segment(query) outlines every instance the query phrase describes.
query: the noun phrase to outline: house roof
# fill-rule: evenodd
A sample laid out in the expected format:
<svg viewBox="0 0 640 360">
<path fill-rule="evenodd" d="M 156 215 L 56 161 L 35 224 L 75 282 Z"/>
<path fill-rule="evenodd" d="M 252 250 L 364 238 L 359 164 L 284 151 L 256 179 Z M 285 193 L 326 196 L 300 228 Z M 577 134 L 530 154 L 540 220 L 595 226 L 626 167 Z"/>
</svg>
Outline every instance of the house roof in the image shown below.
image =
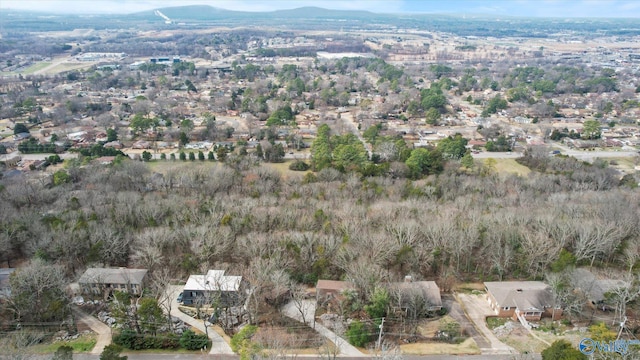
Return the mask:
<svg viewBox="0 0 640 360">
<path fill-rule="evenodd" d="M 79 280 L 79 283 L 92 284 L 90 283 L 113 284 L 141 284 L 148 270 L 146 269 L 109 268 L 88 268 Z"/>
<path fill-rule="evenodd" d="M 341 291 L 346 289 L 350 289 L 354 288 L 353 283 L 345 281 L 325 280 L 318 280 L 316 287 L 316 290 L 335 291 Z"/>
<path fill-rule="evenodd" d="M 10 285 L 9 283 L 9 279 L 10 275 L 16 270 L 13 268 L 1 268 L 0 271 L 0 290 L 8 289 Z"/>
<path fill-rule="evenodd" d="M 114 156 L 101 156 L 93 161 L 99 164 L 110 164 L 114 161 L 116 157 Z"/>
<path fill-rule="evenodd" d="M 572 271 L 570 275 L 572 282 L 576 289 L 586 294 L 589 300 L 595 302 L 600 302 L 605 300 L 605 294 L 619 287 L 627 286 L 626 281 L 607 278 L 597 278 L 596 275 L 587 269 L 583 268 L 577 268 Z"/>
<path fill-rule="evenodd" d="M 440 289 L 434 281 L 412 281 L 408 282 L 401 282 L 393 283 L 391 287 L 400 291 L 402 298 L 402 303 L 411 301 L 409 296 L 413 294 L 420 294 L 426 299 L 431 307 L 441 307 L 442 303 Z"/>
<path fill-rule="evenodd" d="M 184 291 L 238 291 L 242 280 L 242 276 L 230 276 L 224 275 L 225 271 L 223 270 L 209 270 L 206 275 L 190 275 L 184 287 Z"/>
<path fill-rule="evenodd" d="M 509 281 L 505 282 L 485 282 L 484 284 L 488 291 L 495 299 L 499 307 L 515 307 L 521 310 L 537 310 L 541 311 L 545 308 L 553 306 L 553 295 L 549 286 L 542 282 L 538 281 Z"/>
</svg>

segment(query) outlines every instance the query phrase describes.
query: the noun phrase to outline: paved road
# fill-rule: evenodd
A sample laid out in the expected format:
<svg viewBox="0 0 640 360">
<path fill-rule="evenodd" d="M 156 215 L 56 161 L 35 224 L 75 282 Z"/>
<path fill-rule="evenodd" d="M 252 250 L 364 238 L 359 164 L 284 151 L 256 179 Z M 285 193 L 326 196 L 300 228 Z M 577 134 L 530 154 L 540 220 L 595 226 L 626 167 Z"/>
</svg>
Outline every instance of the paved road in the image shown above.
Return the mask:
<svg viewBox="0 0 640 360">
<path fill-rule="evenodd" d="M 351 112 L 345 112 L 340 114 L 342 120 L 349 129 L 349 131 L 355 135 L 362 143 L 368 153 L 370 159 L 373 153 L 371 145 L 364 139 L 357 125 L 356 120 Z"/>
<path fill-rule="evenodd" d="M 412 355 L 402 355 L 402 359 L 407 360 L 540 360 L 541 356 L 538 354 L 517 355 L 462 355 L 458 356 L 454 355 L 426 355 L 422 356 Z M 126 353 L 122 355 L 128 356 L 128 360 L 172 360 L 176 359 L 185 360 L 199 360 L 203 359 L 216 360 L 238 360 L 240 356 L 230 355 L 190 354 L 134 354 Z M 73 354 L 73 360 L 99 360 L 99 355 L 79 354 Z M 301 358 L 308 360 L 327 360 L 327 357 L 300 355 L 291 355 L 290 359 Z M 337 357 L 341 360 L 360 360 L 373 357 Z M 51 356 L 43 356 L 28 358 L 34 360 L 50 360 Z"/>
<path fill-rule="evenodd" d="M 551 146 L 561 149 L 563 154 L 571 156 L 581 160 L 592 162 L 596 158 L 628 157 L 632 157 L 639 156 L 638 151 L 596 151 L 580 150 L 572 149 L 564 145 L 555 143 Z"/>
<path fill-rule="evenodd" d="M 209 354 L 214 355 L 230 355 L 234 354 L 229 345 L 214 329 L 215 326 L 208 323 L 207 329 L 205 329 L 204 321 L 193 318 L 181 312 L 178 307 L 177 296 L 182 291 L 183 286 L 168 285 L 167 291 L 172 300 L 171 311 L 171 315 L 178 318 L 191 326 L 196 328 L 204 333 L 208 333 L 210 339 L 212 344 Z"/>
<path fill-rule="evenodd" d="M 517 354 L 517 351 L 501 342 L 486 325 L 486 316 L 494 314 L 484 296 L 480 295 L 462 294 L 456 294 L 456 297 L 467 317 L 474 323 L 475 327 L 488 341 L 491 346 L 484 348 L 481 347 L 482 354 Z"/>
<path fill-rule="evenodd" d="M 322 325 L 314 321 L 315 315 L 315 300 L 303 300 L 302 305 L 301 305 L 304 315 L 304 319 L 295 303 L 292 301 L 285 305 L 282 309 L 283 314 L 297 321 L 309 324 L 320 334 L 327 339 L 335 344 L 340 350 L 340 356 L 357 357 L 365 357 L 367 356 L 350 344 L 344 339 Z"/>
<path fill-rule="evenodd" d="M 49 157 L 50 156 L 55 155 L 57 155 L 52 153 L 36 154 L 22 154 L 18 151 L 14 151 L 14 152 L 9 155 L 9 156 L 18 155 L 24 160 L 43 160 Z M 64 152 L 66 153 L 58 154 L 60 158 L 65 160 L 68 159 L 74 159 L 78 157 L 78 153 L 74 153 Z"/>
<path fill-rule="evenodd" d="M 502 159 L 515 159 L 521 157 L 522 157 L 522 153 L 514 152 L 481 152 L 477 154 L 472 154 L 472 157 L 478 159 L 485 159 L 489 158 Z"/>
<path fill-rule="evenodd" d="M 486 349 L 491 347 L 491 345 L 487 339 L 483 334 L 479 332 L 473 324 L 465 314 L 460 305 L 452 295 L 448 294 L 444 294 L 442 297 L 443 304 L 448 310 L 451 317 L 459 323 L 462 329 L 466 329 L 469 335 L 473 338 L 477 345 L 481 349 Z"/>
<path fill-rule="evenodd" d="M 632 157 L 640 156 L 637 151 L 591 151 L 575 150 L 563 147 L 562 154 L 574 157 L 577 159 L 592 162 L 597 158 L 609 158 Z M 493 158 L 498 159 L 515 159 L 523 156 L 523 154 L 519 152 L 481 152 L 477 154 L 472 154 L 472 158 L 481 159 Z M 552 145 L 555 147 L 560 147 L 556 145 Z"/>
<path fill-rule="evenodd" d="M 111 328 L 96 318 L 73 306 L 72 309 L 73 313 L 76 318 L 76 320 L 84 323 L 89 326 L 92 331 L 96 333 L 96 344 L 92 350 L 90 354 L 101 354 L 105 347 L 111 343 Z"/>
</svg>

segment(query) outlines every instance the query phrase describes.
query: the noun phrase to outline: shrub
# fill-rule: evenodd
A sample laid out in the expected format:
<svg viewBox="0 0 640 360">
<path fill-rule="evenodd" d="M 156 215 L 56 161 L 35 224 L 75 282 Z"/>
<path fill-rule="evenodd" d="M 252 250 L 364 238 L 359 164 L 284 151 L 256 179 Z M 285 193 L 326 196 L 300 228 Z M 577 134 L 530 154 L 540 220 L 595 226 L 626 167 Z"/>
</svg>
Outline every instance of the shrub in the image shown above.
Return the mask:
<svg viewBox="0 0 640 360">
<path fill-rule="evenodd" d="M 199 335 L 190 330 L 186 330 L 181 336 L 179 342 L 181 346 L 185 349 L 190 350 L 196 350 L 201 349 L 207 346 L 209 341 L 208 337 L 203 334 Z"/>
<path fill-rule="evenodd" d="M 120 356 L 121 351 L 122 353 L 122 349 L 119 345 L 111 344 L 106 346 L 100 356 L 100 360 L 127 360 L 127 356 Z"/>
<path fill-rule="evenodd" d="M 257 326 L 247 325 L 241 329 L 238 333 L 233 336 L 231 340 L 230 345 L 233 351 L 240 355 L 240 360 L 248 360 L 253 358 L 260 350 L 259 345 L 251 340 L 251 339 L 257 331 Z"/>
<path fill-rule="evenodd" d="M 181 342 L 177 335 L 173 334 L 163 334 L 159 336 L 155 336 L 148 334 L 139 334 L 132 330 L 125 329 L 118 335 L 114 336 L 113 341 L 115 344 L 131 350 L 156 349 L 176 349 L 181 347 Z M 195 349 L 203 348 L 202 347 L 197 348 Z"/>
<path fill-rule="evenodd" d="M 289 165 L 289 169 L 293 171 L 307 171 L 310 167 L 310 165 L 309 165 L 303 161 L 299 160 L 297 160 Z"/>
<path fill-rule="evenodd" d="M 363 347 L 372 340 L 372 331 L 368 325 L 359 321 L 355 320 L 350 325 L 348 329 L 345 334 L 349 343 L 355 346 L 359 347 Z"/>
</svg>

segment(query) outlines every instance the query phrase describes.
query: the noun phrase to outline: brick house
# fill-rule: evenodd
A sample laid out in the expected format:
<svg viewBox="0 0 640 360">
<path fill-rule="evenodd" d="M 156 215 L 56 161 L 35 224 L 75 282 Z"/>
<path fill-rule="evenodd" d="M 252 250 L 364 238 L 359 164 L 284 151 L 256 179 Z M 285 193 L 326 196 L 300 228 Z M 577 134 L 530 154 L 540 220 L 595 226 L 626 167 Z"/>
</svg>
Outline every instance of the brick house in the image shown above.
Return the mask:
<svg viewBox="0 0 640 360">
<path fill-rule="evenodd" d="M 486 282 L 484 283 L 488 301 L 497 316 L 511 318 L 516 321 L 520 321 L 524 324 L 528 321 L 538 321 L 543 317 L 553 317 L 554 320 L 560 318 L 562 314 L 562 310 L 560 306 L 554 302 L 554 297 L 550 287 L 544 283 L 539 281 L 508 281 L 506 282 Z"/>
<path fill-rule="evenodd" d="M 316 287 L 316 295 L 318 303 L 323 303 L 331 300 L 340 298 L 342 292 L 346 290 L 355 290 L 355 286 L 350 282 L 346 281 L 326 280 L 318 280 Z"/>
</svg>

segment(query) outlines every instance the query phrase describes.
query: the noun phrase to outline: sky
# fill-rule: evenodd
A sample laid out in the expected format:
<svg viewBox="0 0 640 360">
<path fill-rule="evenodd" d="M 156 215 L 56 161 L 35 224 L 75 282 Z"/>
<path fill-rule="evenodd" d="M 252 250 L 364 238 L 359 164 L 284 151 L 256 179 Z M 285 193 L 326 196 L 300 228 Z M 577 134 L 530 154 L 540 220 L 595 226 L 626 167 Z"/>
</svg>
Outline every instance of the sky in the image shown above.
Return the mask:
<svg viewBox="0 0 640 360">
<path fill-rule="evenodd" d="M 316 6 L 330 9 L 349 10 L 365 10 L 380 13 L 439 13 L 478 14 L 502 16 L 525 16 L 548 17 L 617 17 L 640 18 L 640 0 L 91 0 L 0 0 L 0 11 L 4 9 L 34 10 L 61 13 L 129 13 L 165 7 L 200 4 L 231 10 L 250 11 L 267 11 L 296 8 L 306 6 Z"/>
</svg>

